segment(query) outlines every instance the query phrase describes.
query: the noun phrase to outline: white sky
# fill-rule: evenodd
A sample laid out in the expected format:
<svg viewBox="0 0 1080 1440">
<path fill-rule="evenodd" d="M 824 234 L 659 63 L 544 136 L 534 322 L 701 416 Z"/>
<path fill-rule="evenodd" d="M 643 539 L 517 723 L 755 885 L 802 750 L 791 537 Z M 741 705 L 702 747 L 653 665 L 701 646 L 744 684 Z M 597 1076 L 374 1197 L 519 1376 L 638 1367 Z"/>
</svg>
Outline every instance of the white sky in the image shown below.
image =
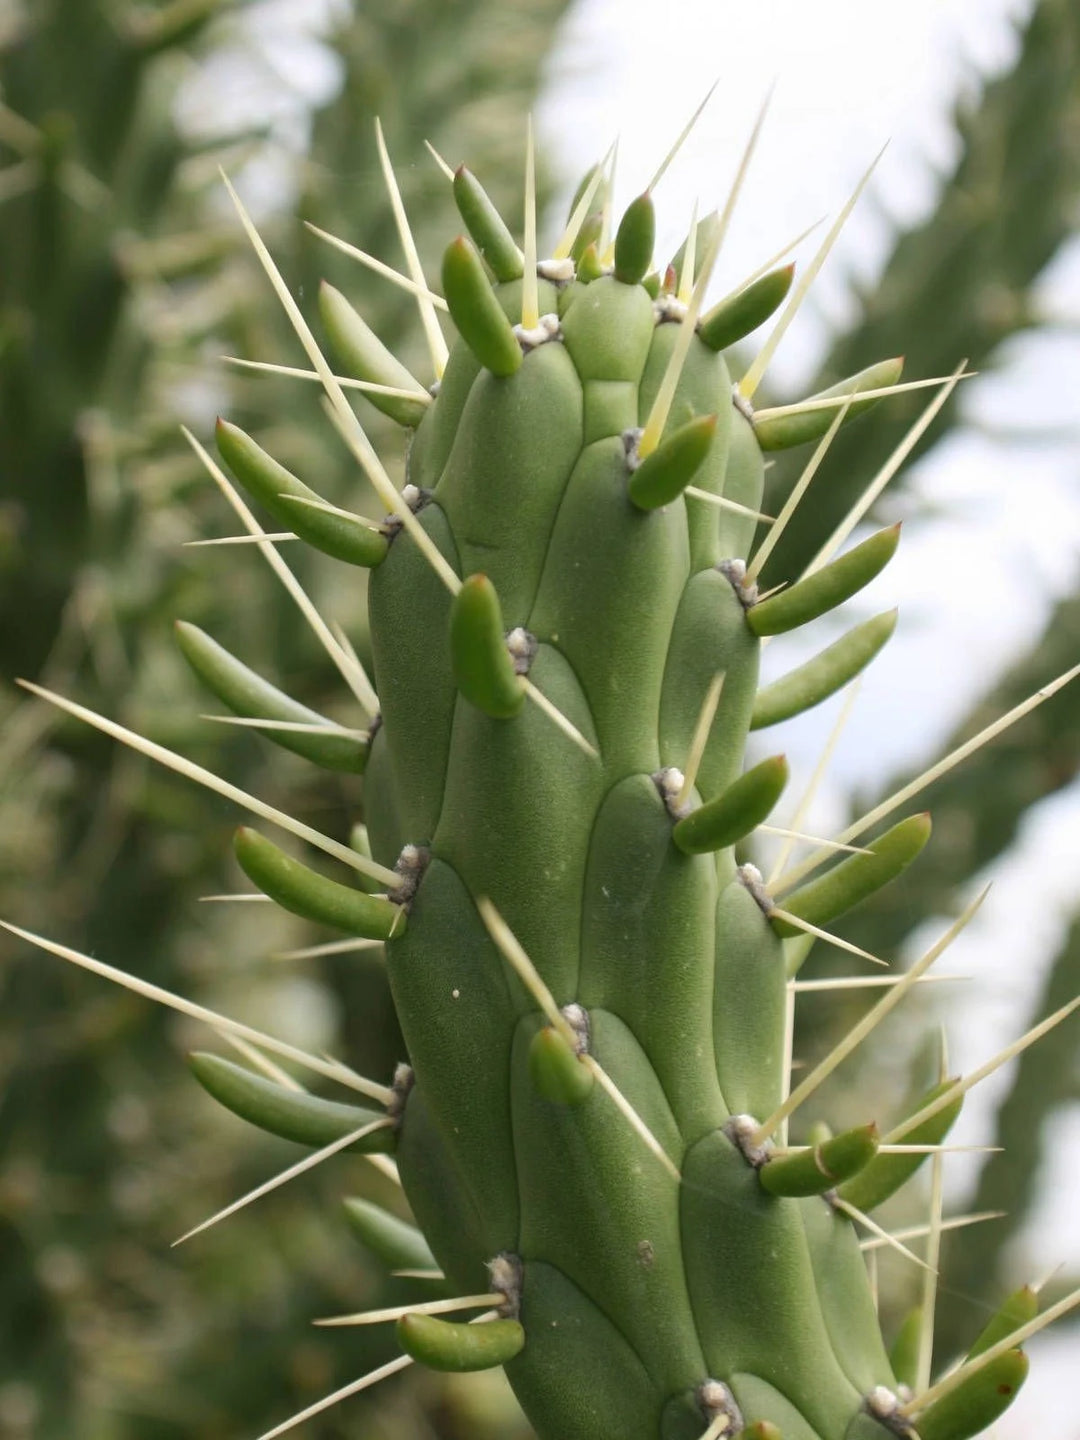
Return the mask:
<svg viewBox="0 0 1080 1440">
<path fill-rule="evenodd" d="M 619 197 L 623 203 L 640 190 L 697 103 L 719 74 L 721 83 L 690 142 L 658 190 L 660 255 L 681 241 L 696 198 L 706 210 L 721 202 L 763 96 L 777 82 L 766 129 L 717 276 L 718 291 L 735 282 L 810 222 L 838 208 L 883 142 L 891 141 L 865 197 L 771 372 L 780 388 L 796 392 L 826 343 L 829 327 L 849 314 L 845 276 L 871 283 L 887 252 L 892 223 L 911 223 L 934 204 L 938 175 L 957 154 L 948 114 L 957 95 L 1016 56 L 1014 25 L 1030 12 L 1031 0 L 761 0 L 670 0 L 660 7 L 637 0 L 581 0 L 566 23 L 537 119 L 543 143 L 572 188 L 581 170 L 621 135 Z M 881 778 L 931 755 L 972 701 L 1039 634 L 1052 600 L 1076 586 L 1080 507 L 1079 340 L 1075 333 L 1038 334 L 1011 345 L 996 372 L 968 383 L 963 408 L 970 423 L 922 465 L 907 493 L 933 506 L 934 520 L 907 524 L 898 558 L 850 612 L 858 617 L 900 602 L 901 628 L 868 677 L 835 769 L 836 786 L 812 821 L 821 828 L 839 820 L 847 787 L 873 792 Z M 1080 786 L 1036 810 L 1013 852 L 989 874 L 995 887 L 979 917 L 943 963 L 979 979 L 964 989 L 949 1030 L 954 1068 L 970 1068 L 1017 1033 L 1032 1006 L 1076 898 L 1074 858 L 1080 826 Z M 338 72 L 326 52 L 296 36 L 334 3 L 276 0 L 260 7 L 263 54 L 296 88 L 275 91 L 284 133 L 302 131 L 297 104 L 332 89 Z M 1060 1144 L 1040 1211 L 1025 1240 L 1027 1278 L 1061 1260 L 1080 1270 L 1080 1208 L 1072 1204 L 1080 1163 L 1080 1108 L 1054 1127 Z M 1078 1358 L 1075 1338 L 1060 1336 L 1032 1343 L 1034 1376 L 996 1435 L 1002 1440 L 1075 1440 L 1078 1431 L 1065 1383 Z M 233 112 L 266 113 L 266 86 L 237 84 L 211 75 L 192 96 L 192 117 L 218 116 L 223 95 Z M 1048 315 L 1080 319 L 1080 244 L 1072 244 L 1040 295 Z M 781 745 L 806 774 L 836 712 L 830 707 L 784 727 Z M 955 1138 L 981 1144 L 1004 1078 L 970 1103 Z M 1063 433 L 1049 445 L 1002 440 L 1000 429 L 1038 426 Z M 976 1164 L 956 1156 L 948 1191 L 960 1206 Z M 784 669 L 802 657 L 796 644 L 777 644 L 769 650 L 769 664 Z"/>
</svg>

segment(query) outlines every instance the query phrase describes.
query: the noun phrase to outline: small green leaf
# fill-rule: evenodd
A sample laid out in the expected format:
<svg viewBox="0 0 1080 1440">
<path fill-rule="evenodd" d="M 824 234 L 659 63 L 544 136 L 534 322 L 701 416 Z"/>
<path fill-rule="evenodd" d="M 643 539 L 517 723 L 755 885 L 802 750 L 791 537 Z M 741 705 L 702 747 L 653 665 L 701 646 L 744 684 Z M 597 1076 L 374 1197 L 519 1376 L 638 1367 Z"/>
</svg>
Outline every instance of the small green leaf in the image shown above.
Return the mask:
<svg viewBox="0 0 1080 1440">
<path fill-rule="evenodd" d="M 537 1031 L 529 1046 L 529 1074 L 535 1089 L 543 1098 L 554 1103 L 574 1106 L 583 1103 L 593 1090 L 595 1076 L 566 1039 L 551 1025 Z"/>
<path fill-rule="evenodd" d="M 789 448 L 820 438 L 828 430 L 841 406 L 795 411 L 782 416 L 766 417 L 754 423 L 755 434 L 763 452 Z M 883 389 L 898 383 L 903 369 L 903 356 L 879 362 L 850 377 L 807 398 L 807 402 L 839 397 L 843 398 L 861 391 Z M 872 399 L 852 402 L 847 409 L 844 426 L 879 402 Z"/>
<path fill-rule="evenodd" d="M 485 273 L 477 251 L 465 237 L 458 237 L 447 248 L 442 263 L 442 282 L 450 314 L 462 338 L 481 364 L 498 377 L 512 376 L 522 366 L 522 350 L 511 324 L 501 306 Z"/>
<path fill-rule="evenodd" d="M 1039 1309 L 1039 1294 L 1031 1285 L 1025 1285 L 1011 1293 L 980 1334 L 970 1349 L 966 1358 L 971 1359 L 989 1349 L 1035 1318 Z"/>
<path fill-rule="evenodd" d="M 698 326 L 698 336 L 712 351 L 720 352 L 749 335 L 767 320 L 785 299 L 793 280 L 795 267 L 792 263 L 768 273 L 736 293 L 723 299 L 702 318 Z"/>
<path fill-rule="evenodd" d="M 982 1433 L 1000 1417 L 1011 1404 L 1027 1377 L 1030 1362 L 1022 1350 L 1015 1349 L 1005 1353 L 976 1372 L 915 1417 L 916 1430 L 920 1440 L 967 1440 Z"/>
<path fill-rule="evenodd" d="M 915 1387 L 917 1379 L 923 1320 L 922 1306 L 915 1306 L 904 1318 L 890 1351 L 890 1363 L 897 1381 L 911 1389 Z"/>
<path fill-rule="evenodd" d="M 624 284 L 639 284 L 650 268 L 655 240 L 655 211 L 651 195 L 646 191 L 630 203 L 621 220 L 615 237 L 614 271 L 615 278 Z"/>
<path fill-rule="evenodd" d="M 368 741 L 335 733 L 332 721 L 295 701 L 246 666 L 195 625 L 176 621 L 176 635 L 180 650 L 196 675 L 218 699 L 237 715 L 259 719 L 326 726 L 329 732 L 324 736 L 317 733 L 260 729 L 265 738 L 327 769 L 347 773 L 363 773 L 368 753 Z"/>
<path fill-rule="evenodd" d="M 822 876 L 796 890 L 782 900 L 781 908 L 799 918 L 820 927 L 846 913 L 903 872 L 923 849 L 931 834 L 930 814 L 922 813 L 902 820 L 868 845 L 865 853 L 849 855 Z M 778 933 L 788 938 L 800 933 L 797 927 L 778 917 L 771 922 Z"/>
<path fill-rule="evenodd" d="M 521 278 L 523 271 L 523 256 L 512 235 L 484 188 L 466 166 L 461 165 L 454 174 L 453 193 L 458 210 L 477 248 L 499 282 L 510 282 Z"/>
<path fill-rule="evenodd" d="M 860 1174 L 840 1186 L 838 1192 L 840 1198 L 864 1213 L 869 1213 L 898 1191 L 929 1157 L 925 1154 L 890 1154 L 877 1155 Z M 958 1096 L 954 1101 L 903 1136 L 903 1143 L 914 1145 L 937 1145 L 944 1140 L 961 1111 L 964 1097 Z M 916 1113 L 955 1085 L 954 1077 L 937 1084 L 917 1100 L 909 1113 Z"/>
<path fill-rule="evenodd" d="M 785 633 L 832 610 L 870 583 L 881 571 L 895 553 L 899 540 L 901 527 L 898 523 L 876 533 L 836 560 L 788 588 L 752 606 L 747 612 L 747 622 L 754 634 L 761 636 Z"/>
<path fill-rule="evenodd" d="M 736 780 L 716 797 L 677 822 L 672 833 L 673 842 L 686 854 L 698 854 L 716 851 L 734 845 L 760 824 L 774 808 L 789 778 L 789 769 L 785 756 L 779 755 L 760 762 Z"/>
<path fill-rule="evenodd" d="M 347 1221 L 362 1244 L 390 1270 L 411 1269 L 438 1271 L 439 1267 L 423 1235 L 417 1227 L 364 1198 L 350 1197 L 343 1201 Z"/>
<path fill-rule="evenodd" d="M 450 644 L 454 678 L 463 696 L 483 712 L 494 718 L 506 719 L 516 715 L 524 702 L 523 680 L 516 673 L 506 644 L 501 608 L 495 588 L 485 575 L 476 574 L 467 578 L 452 603 L 450 617 Z"/>
<path fill-rule="evenodd" d="M 647 511 L 663 507 L 678 498 L 690 483 L 711 449 L 718 417 L 714 414 L 697 417 L 680 427 L 662 441 L 628 477 L 628 495 L 637 508 Z"/>
<path fill-rule="evenodd" d="M 402 933 L 406 924 L 404 910 L 390 901 L 329 879 L 294 859 L 252 828 L 241 827 L 234 836 L 234 852 L 244 872 L 261 891 L 289 911 L 320 924 L 324 924 L 363 938 L 385 940 Z"/>
<path fill-rule="evenodd" d="M 877 1127 L 871 1124 L 846 1131 L 807 1150 L 767 1161 L 757 1173 L 762 1187 L 772 1195 L 786 1197 L 804 1197 L 823 1194 L 862 1170 L 876 1155 L 879 1143 Z"/>
<path fill-rule="evenodd" d="M 845 685 L 864 669 L 890 638 L 895 628 L 897 612 L 893 610 L 879 615 L 850 630 L 814 658 L 760 691 L 756 697 L 750 724 L 750 730 L 762 729 L 793 717 L 819 704 Z"/>
<path fill-rule="evenodd" d="M 398 389 L 421 391 L 423 387 L 378 338 L 342 293 L 324 281 L 319 292 L 320 314 L 332 347 L 353 378 Z M 372 405 L 403 426 L 414 429 L 423 418 L 429 406 L 425 400 L 366 391 L 366 397 Z"/>
<path fill-rule="evenodd" d="M 428 1315 L 411 1313 L 397 1322 L 398 1339 L 404 1351 L 418 1362 L 436 1370 L 461 1373 L 496 1368 L 509 1362 L 524 1348 L 525 1331 L 518 1321 L 500 1319 L 476 1323 L 450 1322 Z"/>
<path fill-rule="evenodd" d="M 364 1126 L 385 1117 L 383 1112 L 330 1101 L 301 1091 L 295 1091 L 214 1054 L 198 1052 L 189 1056 L 188 1062 L 196 1078 L 214 1099 L 241 1118 L 272 1134 L 302 1144 L 320 1148 Z M 393 1148 L 395 1132 L 391 1126 L 382 1126 L 347 1148 L 357 1153 L 383 1152 Z"/>
</svg>

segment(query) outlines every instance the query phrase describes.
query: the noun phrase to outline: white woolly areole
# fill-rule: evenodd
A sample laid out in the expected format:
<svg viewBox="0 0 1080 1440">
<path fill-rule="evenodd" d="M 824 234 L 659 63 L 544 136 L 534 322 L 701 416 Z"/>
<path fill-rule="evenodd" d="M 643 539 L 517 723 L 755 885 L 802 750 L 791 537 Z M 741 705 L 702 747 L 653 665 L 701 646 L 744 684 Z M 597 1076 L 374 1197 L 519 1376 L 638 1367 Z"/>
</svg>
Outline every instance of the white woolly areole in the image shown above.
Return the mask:
<svg viewBox="0 0 1080 1440">
<path fill-rule="evenodd" d="M 542 278 L 556 283 L 572 281 L 575 277 L 575 269 L 573 260 L 570 256 L 559 259 L 552 258 L 538 261 L 537 266 L 537 274 Z"/>
<path fill-rule="evenodd" d="M 685 318 L 688 311 L 688 304 L 672 294 L 663 294 L 657 298 L 653 305 L 654 323 L 659 324 L 668 321 L 681 323 Z"/>
<path fill-rule="evenodd" d="M 732 390 L 732 398 L 735 408 L 748 420 L 752 422 L 754 417 L 754 408 L 750 399 L 743 395 L 737 383 Z"/>
<path fill-rule="evenodd" d="M 689 801 L 680 804 L 676 804 L 685 780 L 684 772 L 677 767 L 668 767 L 653 774 L 652 779 L 670 815 L 675 819 L 682 819 L 691 811 Z"/>
<path fill-rule="evenodd" d="M 727 1416 L 732 1421 L 730 1429 L 732 1434 L 742 1431 L 745 1427 L 742 1414 L 732 1392 L 725 1383 L 710 1378 L 702 1382 L 697 1391 L 697 1399 L 702 1411 L 710 1423 L 722 1415 Z"/>
<path fill-rule="evenodd" d="M 512 328 L 515 335 L 524 350 L 528 351 L 552 340 L 561 339 L 561 329 L 558 316 L 552 312 L 539 317 L 538 324 L 532 328 L 526 328 L 519 323 Z"/>
<path fill-rule="evenodd" d="M 519 1257 L 508 1252 L 502 1252 L 486 1263 L 490 1278 L 492 1291 L 502 1294 L 505 1298 L 503 1304 L 498 1307 L 501 1317 L 516 1319 L 520 1309 L 522 1282 L 522 1263 Z"/>
</svg>

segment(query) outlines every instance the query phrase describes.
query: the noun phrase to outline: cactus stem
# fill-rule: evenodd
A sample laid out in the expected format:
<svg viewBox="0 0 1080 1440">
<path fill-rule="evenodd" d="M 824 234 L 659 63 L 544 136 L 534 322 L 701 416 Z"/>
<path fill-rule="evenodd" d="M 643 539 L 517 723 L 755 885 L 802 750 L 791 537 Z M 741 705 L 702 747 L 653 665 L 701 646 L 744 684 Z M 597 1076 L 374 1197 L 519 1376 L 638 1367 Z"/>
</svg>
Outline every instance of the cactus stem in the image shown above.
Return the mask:
<svg viewBox="0 0 1080 1440">
<path fill-rule="evenodd" d="M 471 1309 L 488 1309 L 505 1305 L 507 1298 L 501 1291 L 455 1298 L 441 1299 L 374 1310 L 316 1319 L 312 1321 L 312 1325 L 325 1328 L 358 1326 L 395 1321 L 408 1314 L 445 1314 Z"/>
<path fill-rule="evenodd" d="M 927 1269 L 925 1262 L 916 1255 L 870 1217 L 832 1192 L 828 1198 L 833 1208 L 858 1224 L 863 1226 L 887 1246 L 914 1263 L 921 1269 Z"/>
<path fill-rule="evenodd" d="M 260 551 L 299 609 L 357 700 L 371 716 L 378 712 L 378 698 L 359 662 L 345 654 L 305 591 L 272 545 L 259 545 Z M 181 426 L 182 433 L 242 523 L 253 536 L 263 537 L 262 528 L 221 469 L 189 429 Z"/>
<path fill-rule="evenodd" d="M 796 510 L 846 418 L 854 396 L 853 391 L 840 402 L 840 408 L 804 468 L 776 520 L 767 533 L 757 551 L 747 565 L 745 582 L 748 586 L 754 582 Z"/>
<path fill-rule="evenodd" d="M 884 1137 L 884 1143 L 893 1143 L 901 1140 L 914 1129 L 952 1104 L 969 1090 L 1035 1043 L 1070 1016 L 1080 1005 L 1080 995 L 1028 1031 L 970 1074 L 959 1079 L 950 1087 L 902 1122 Z"/>
<path fill-rule="evenodd" d="M 334 375 L 335 382 L 344 389 L 350 389 L 369 394 L 377 394 L 416 401 L 421 404 L 430 404 L 433 396 L 416 382 L 416 389 L 385 385 L 375 382 Z M 317 371 L 259 361 L 247 360 L 240 357 L 223 356 L 224 363 L 253 371 L 276 374 L 307 381 L 320 381 L 322 377 Z"/>
<path fill-rule="evenodd" d="M 773 523 L 775 518 L 734 501 L 688 484 L 684 489 L 683 494 L 706 502 L 727 510 L 744 515 L 764 523 Z"/>
<path fill-rule="evenodd" d="M 991 1347 L 968 1360 L 933 1385 L 917 1394 L 899 1407 L 898 1413 L 906 1418 L 914 1415 L 951 1392 L 973 1375 L 1011 1350 L 1018 1347 L 1052 1323 L 1080 1305 L 1080 1289 L 1078 1289 Z"/>
<path fill-rule="evenodd" d="M 613 142 L 607 153 L 596 167 L 593 176 L 582 193 L 552 253 L 552 259 L 561 260 L 569 257 L 585 220 L 590 212 L 590 206 L 601 183 L 617 142 Z"/>
<path fill-rule="evenodd" d="M 222 171 L 222 178 L 244 229 L 260 263 L 310 361 L 321 379 L 326 395 L 330 418 L 349 449 L 361 466 L 388 511 L 398 514 L 409 534 L 453 595 L 459 587 L 460 581 L 404 501 L 390 478 L 345 396 L 317 342 L 247 211 L 227 176 Z"/>
<path fill-rule="evenodd" d="M 524 267 L 522 285 L 522 303 L 521 326 L 526 331 L 535 330 L 539 323 L 539 310 L 537 261 L 535 153 L 532 116 L 531 112 L 526 118 L 526 140 L 524 190 L 524 228 L 523 239 Z"/>
<path fill-rule="evenodd" d="M 763 103 L 743 153 L 714 235 L 703 259 L 680 331 L 639 442 L 638 453 L 643 460 L 655 450 L 661 438 L 688 353 L 705 295 L 761 131 L 771 98 L 771 90 Z"/>
<path fill-rule="evenodd" d="M 521 677 L 526 696 L 564 732 L 583 753 L 594 759 L 598 758 L 598 751 L 568 718 L 559 710 L 557 706 L 525 676 Z"/>
<path fill-rule="evenodd" d="M 347 728 L 330 721 L 322 723 L 312 723 L 270 720 L 262 718 L 227 715 L 200 714 L 199 718 L 206 721 L 279 731 L 296 733 L 317 734 L 331 733 L 345 738 L 364 740 L 369 738 L 368 731 Z"/>
<path fill-rule="evenodd" d="M 243 1023 L 232 1019 L 96 959 L 1 920 L 0 926 L 31 944 L 144 997 L 204 1023 L 217 1031 L 226 1030 L 252 1043 L 356 1090 L 379 1103 L 387 1104 L 393 1095 L 389 1088 L 359 1076 L 337 1061 L 322 1059 Z"/>
<path fill-rule="evenodd" d="M 634 1130 L 676 1180 L 682 1180 L 679 1171 L 644 1121 L 592 1055 L 580 1052 L 580 1033 L 557 1005 L 549 989 L 530 958 L 494 905 L 486 896 L 476 899 L 477 910 L 492 940 L 553 1027 L 572 1049 L 580 1053 L 581 1063 L 587 1067 Z"/>
<path fill-rule="evenodd" d="M 753 398 L 784 335 L 804 301 L 884 152 L 884 145 L 860 179 L 797 284 L 764 345 L 740 381 L 738 387 L 740 394 L 749 401 Z"/>
<path fill-rule="evenodd" d="M 683 777 L 677 793 L 669 805 L 673 814 L 678 814 L 687 803 L 694 787 L 720 701 L 726 673 L 721 671 L 715 674 L 706 692 L 695 726 L 689 750 L 683 770 Z"/>
<path fill-rule="evenodd" d="M 760 832 L 775 835 L 800 841 L 829 847 L 835 851 L 866 854 L 871 852 L 865 847 L 853 846 L 815 836 L 803 831 L 779 827 L 764 822 L 755 827 Z M 367 732 L 359 732 L 366 738 Z"/>
<path fill-rule="evenodd" d="M 381 949 L 383 942 L 378 940 L 346 938 L 287 951 L 276 952 L 268 958 L 280 961 L 289 961 L 302 960 L 324 956 Z"/>
<path fill-rule="evenodd" d="M 242 1038 L 223 1030 L 217 1030 L 219 1038 L 234 1049 L 267 1077 L 284 1088 L 298 1094 L 305 1093 L 304 1087 L 287 1071 Z"/>
<path fill-rule="evenodd" d="M 1003 1218 L 1007 1212 L 995 1211 L 972 1212 L 972 1213 L 955 1217 L 942 1221 L 941 1228 L 943 1233 L 996 1219 Z M 929 1225 L 912 1226 L 892 1232 L 892 1238 L 902 1240 L 924 1238 L 929 1232 Z M 860 1248 L 864 1253 L 873 1252 L 884 1246 L 887 1242 L 878 1236 L 860 1242 Z"/>
<path fill-rule="evenodd" d="M 274 1440 L 308 1420 L 354 1395 L 367 1389 L 414 1363 L 410 1355 L 401 1355 L 354 1381 L 329 1394 L 260 1436 L 257 1440 Z"/>
<path fill-rule="evenodd" d="M 1080 672 L 1079 663 L 1037 691 L 895 792 L 851 824 L 835 839 L 849 843 L 1022 718 L 1073 680 Z M 827 858 L 824 852 L 816 852 L 777 880 L 778 887 L 788 888 L 813 870 Z"/>
<path fill-rule="evenodd" d="M 771 1135 L 779 1123 L 793 1113 L 882 1021 L 936 961 L 974 916 L 988 893 L 987 886 L 945 932 L 888 992 L 838 1043 L 834 1048 L 800 1083 L 769 1118 L 761 1124 L 753 1139 L 758 1145 Z M 891 1134 L 883 1137 L 882 1144 L 892 1143 L 900 1137 Z"/>
<path fill-rule="evenodd" d="M 940 383 L 942 387 L 912 426 L 870 483 L 866 490 L 811 561 L 800 578 L 804 578 L 818 571 L 830 560 L 899 469 L 966 373 L 967 358 L 960 363 L 948 379 Z"/>
<path fill-rule="evenodd" d="M 305 1157 L 295 1164 L 249 1192 L 188 1231 L 171 1243 L 174 1248 L 232 1215 L 252 1202 L 318 1165 L 374 1131 L 392 1126 L 394 1122 L 388 1116 L 366 1124 Z"/>
<path fill-rule="evenodd" d="M 183 542 L 183 548 L 206 548 L 220 546 L 268 543 L 275 544 L 298 540 L 298 536 L 292 532 L 264 532 L 258 535 L 246 534 L 202 539 Z"/>
<path fill-rule="evenodd" d="M 698 202 L 695 198 L 686 242 L 676 298 L 683 305 L 689 306 L 693 291 L 696 260 L 696 248 L 698 221 Z"/>
<path fill-rule="evenodd" d="M 126 745 L 293 834 L 364 874 L 396 890 L 402 883 L 401 875 L 375 862 L 251 795 L 184 757 L 76 703 L 31 682 L 19 679 L 16 684 Z"/>
<path fill-rule="evenodd" d="M 432 144 L 429 140 L 425 139 L 423 143 L 425 147 L 433 159 L 444 175 L 446 179 L 452 182 L 454 178 L 454 169 L 441 155 Z"/>
<path fill-rule="evenodd" d="M 417 288 L 416 296 L 420 317 L 436 378 L 441 379 L 448 356 L 448 347 L 438 321 L 432 294 L 427 284 L 384 138 L 380 120 L 376 116 L 375 123 L 376 143 L 383 176 L 410 275 Z"/>
<path fill-rule="evenodd" d="M 846 689 L 845 698 L 816 763 L 814 770 L 798 803 L 791 822 L 793 828 L 799 828 L 811 807 L 826 773 L 836 746 L 849 719 L 862 684 L 861 677 L 857 677 Z M 787 841 L 781 848 L 766 882 L 769 889 L 776 888 L 794 849 L 794 841 Z"/>
<path fill-rule="evenodd" d="M 306 220 L 305 228 L 322 240 L 407 292 L 443 311 L 448 309 L 446 300 L 428 287 L 417 282 L 359 248 Z"/>
<path fill-rule="evenodd" d="M 784 909 L 773 904 L 766 912 L 769 920 L 779 920 L 803 932 L 880 966 L 887 966 L 889 962 L 875 956 L 870 952 Z"/>
<path fill-rule="evenodd" d="M 704 97 L 688 120 L 651 179 L 645 189 L 651 192 L 659 183 L 689 136 L 719 84 L 719 76 L 710 87 Z"/>
</svg>

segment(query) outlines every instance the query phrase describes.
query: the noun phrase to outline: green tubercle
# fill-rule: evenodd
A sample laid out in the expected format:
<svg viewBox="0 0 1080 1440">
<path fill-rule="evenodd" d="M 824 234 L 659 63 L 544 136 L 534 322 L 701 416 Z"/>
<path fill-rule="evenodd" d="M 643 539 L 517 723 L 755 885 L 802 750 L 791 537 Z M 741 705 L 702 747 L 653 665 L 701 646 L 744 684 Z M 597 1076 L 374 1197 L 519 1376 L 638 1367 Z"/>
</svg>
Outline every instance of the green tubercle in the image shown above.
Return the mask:
<svg viewBox="0 0 1080 1440">
<path fill-rule="evenodd" d="M 445 251 L 442 268 L 443 286 L 451 316 L 462 338 L 480 363 L 497 376 L 511 376 L 521 367 L 522 350 L 513 329 L 488 280 L 476 250 L 464 237 L 458 237 Z"/>
<path fill-rule="evenodd" d="M 518 1320 L 496 1319 L 477 1323 L 449 1322 L 428 1315 L 413 1313 L 403 1317 L 397 1324 L 397 1334 L 403 1350 L 417 1362 L 439 1371 L 461 1373 L 496 1368 L 510 1363 L 525 1346 L 525 1333 Z"/>
<path fill-rule="evenodd" d="M 462 219 L 483 259 L 490 267 L 497 281 L 508 282 L 520 279 L 523 273 L 523 256 L 508 228 L 481 184 L 463 164 L 454 172 L 453 185 L 454 198 Z"/>
</svg>

